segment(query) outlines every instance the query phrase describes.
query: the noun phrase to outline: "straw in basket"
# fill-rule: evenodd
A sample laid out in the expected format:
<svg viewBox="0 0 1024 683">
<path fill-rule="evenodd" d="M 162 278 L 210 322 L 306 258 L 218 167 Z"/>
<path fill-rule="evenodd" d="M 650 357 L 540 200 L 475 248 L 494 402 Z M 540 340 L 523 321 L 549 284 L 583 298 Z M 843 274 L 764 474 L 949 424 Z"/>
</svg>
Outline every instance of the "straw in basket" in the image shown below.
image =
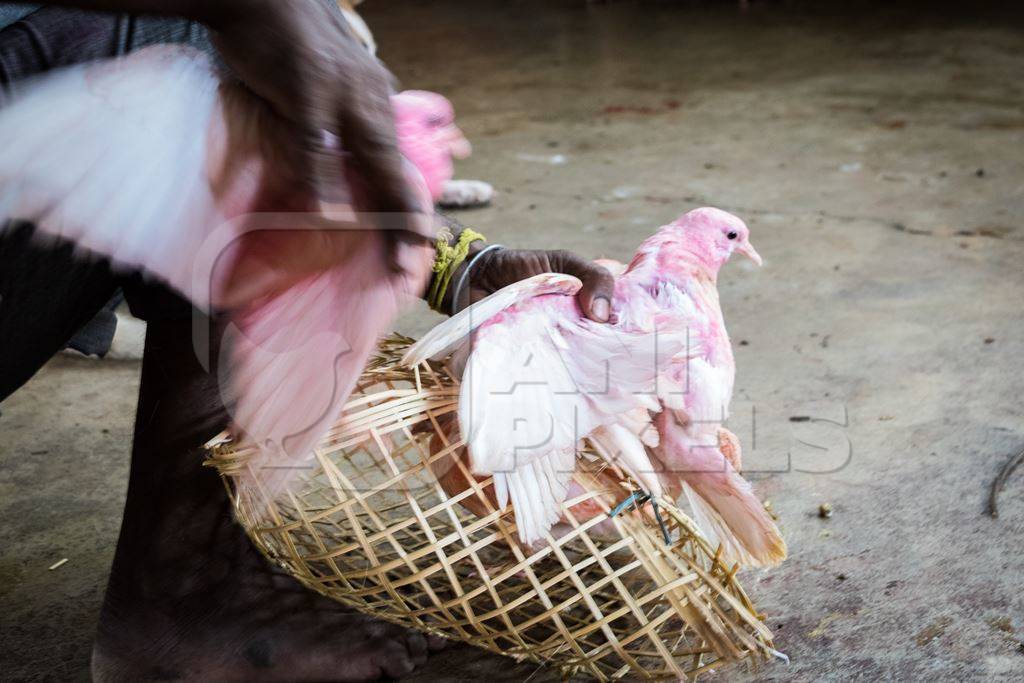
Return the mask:
<svg viewBox="0 0 1024 683">
<path fill-rule="evenodd" d="M 525 549 L 518 543 L 513 509 L 497 510 L 486 490 L 490 479 L 476 480 L 457 456 L 463 444 L 450 434 L 460 386 L 442 364 L 426 363 L 410 369 L 397 362 L 413 340 L 396 335 L 385 340 L 355 390 L 341 420 L 316 449 L 312 466 L 298 475 L 289 492 L 272 500 L 253 487 L 240 485 L 237 476 L 249 468 L 252 452 L 236 448 L 225 434 L 208 443 L 209 463 L 223 475 L 238 519 L 259 549 L 307 587 L 378 618 L 472 644 L 500 654 L 557 667 L 563 676 L 588 675 L 598 679 L 693 679 L 708 670 L 741 660 L 755 662 L 776 655 L 768 629 L 735 577 L 736 568 L 727 567 L 685 514 L 664 500 L 657 520 L 650 505 L 615 508 L 632 493 L 629 482 L 619 483 L 584 447 L 576 479 L 585 492 L 563 504 L 567 528 L 540 548 Z M 440 465 L 458 468 L 464 491 L 446 491 L 436 477 Z M 597 511 L 588 518 L 576 518 L 583 508 Z"/>
</svg>

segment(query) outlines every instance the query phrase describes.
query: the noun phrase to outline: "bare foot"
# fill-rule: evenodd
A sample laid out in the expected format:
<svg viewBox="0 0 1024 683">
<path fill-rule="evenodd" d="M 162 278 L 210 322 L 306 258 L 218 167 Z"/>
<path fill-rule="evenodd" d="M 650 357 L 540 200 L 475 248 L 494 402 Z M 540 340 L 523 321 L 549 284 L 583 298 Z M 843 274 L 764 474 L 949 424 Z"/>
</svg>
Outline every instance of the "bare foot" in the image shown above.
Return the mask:
<svg viewBox="0 0 1024 683">
<path fill-rule="evenodd" d="M 484 206 L 490 203 L 494 195 L 494 187 L 484 181 L 474 180 L 450 180 L 444 186 L 442 196 L 438 199 L 438 204 L 446 208 L 471 208 Z"/>
<path fill-rule="evenodd" d="M 145 322 L 123 314 L 117 313 L 117 325 L 110 349 L 104 358 L 114 360 L 139 360 L 143 356 L 146 327 Z"/>
<path fill-rule="evenodd" d="M 364 681 L 405 676 L 426 662 L 429 653 L 443 647 L 443 640 L 369 618 L 305 588 L 292 579 L 265 566 L 260 570 L 233 568 L 209 583 L 198 575 L 181 582 L 181 577 L 153 577 L 150 588 L 161 595 L 153 601 L 119 600 L 112 590 L 108 594 L 91 663 L 94 682 L 111 681 Z M 180 582 L 176 587 L 162 582 Z"/>
<path fill-rule="evenodd" d="M 150 321 L 146 344 L 129 487 L 122 526 L 95 643 L 92 667 L 95 681 L 187 680 L 196 681 L 360 681 L 403 676 L 425 662 L 429 652 L 442 646 L 443 641 L 366 617 L 307 589 L 263 559 L 234 520 L 223 485 L 214 471 L 202 467 L 198 447 L 220 430 L 227 421 L 213 378 L 199 367 L 190 341 L 191 321 Z"/>
</svg>

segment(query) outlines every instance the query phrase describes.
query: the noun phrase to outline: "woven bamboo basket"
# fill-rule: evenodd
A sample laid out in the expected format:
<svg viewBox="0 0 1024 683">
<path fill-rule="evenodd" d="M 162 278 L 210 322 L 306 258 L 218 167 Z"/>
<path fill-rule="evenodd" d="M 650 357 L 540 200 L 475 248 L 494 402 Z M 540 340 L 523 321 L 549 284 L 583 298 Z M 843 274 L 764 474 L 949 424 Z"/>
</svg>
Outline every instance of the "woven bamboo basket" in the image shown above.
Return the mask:
<svg viewBox="0 0 1024 683">
<path fill-rule="evenodd" d="M 564 504 L 566 528 L 541 548 L 524 549 L 517 541 L 514 511 L 497 510 L 486 493 L 491 480 L 472 478 L 462 461 L 450 456 L 463 446 L 440 425 L 454 423 L 459 385 L 442 364 L 426 363 L 412 369 L 399 366 L 398 359 L 413 340 L 395 335 L 384 341 L 356 388 L 341 420 L 315 451 L 315 462 L 297 476 L 289 492 L 271 500 L 255 487 L 239 483 L 253 452 L 235 448 L 226 433 L 209 442 L 207 464 L 218 469 L 225 481 L 238 520 L 261 551 L 307 587 L 375 617 L 484 648 L 495 653 L 557 667 L 564 678 L 580 674 L 598 679 L 693 679 L 714 668 L 744 660 L 755 664 L 775 654 L 769 630 L 738 582 L 735 567 L 727 567 L 685 514 L 665 500 L 659 505 L 660 523 L 649 504 L 610 514 L 630 494 L 631 482 L 610 476 L 585 447 L 576 479 L 586 491 Z M 466 490 L 452 493 L 441 486 L 435 472 L 442 461 L 459 468 Z M 598 507 L 598 515 L 578 520 L 572 511 L 585 504 Z M 471 501 L 485 514 L 479 515 L 466 509 Z"/>
</svg>

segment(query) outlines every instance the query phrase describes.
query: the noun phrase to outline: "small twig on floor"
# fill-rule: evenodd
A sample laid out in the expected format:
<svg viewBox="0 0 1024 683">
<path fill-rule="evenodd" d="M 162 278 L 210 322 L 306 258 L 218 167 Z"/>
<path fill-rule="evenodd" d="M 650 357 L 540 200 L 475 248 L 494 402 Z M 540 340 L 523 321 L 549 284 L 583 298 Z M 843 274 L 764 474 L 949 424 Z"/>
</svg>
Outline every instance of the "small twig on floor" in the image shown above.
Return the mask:
<svg viewBox="0 0 1024 683">
<path fill-rule="evenodd" d="M 989 502 L 989 513 L 994 518 L 998 518 L 997 497 L 1004 487 L 1005 483 L 1012 473 L 1024 460 L 1024 450 L 1021 450 L 1005 464 L 994 481 L 991 488 Z"/>
</svg>

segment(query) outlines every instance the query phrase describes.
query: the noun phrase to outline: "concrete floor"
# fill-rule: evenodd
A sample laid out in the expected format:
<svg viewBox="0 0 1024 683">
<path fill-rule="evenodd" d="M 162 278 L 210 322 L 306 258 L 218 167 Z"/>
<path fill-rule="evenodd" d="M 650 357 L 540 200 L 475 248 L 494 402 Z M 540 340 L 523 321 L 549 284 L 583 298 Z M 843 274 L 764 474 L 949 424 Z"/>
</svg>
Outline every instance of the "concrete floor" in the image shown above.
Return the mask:
<svg viewBox="0 0 1024 683">
<path fill-rule="evenodd" d="M 739 368 L 733 426 L 740 434 L 761 496 L 770 499 L 790 544 L 791 558 L 778 570 L 745 573 L 744 580 L 793 664 L 717 674 L 718 680 L 975 679 L 1020 680 L 1024 675 L 1024 471 L 1008 484 L 998 521 L 984 514 L 989 483 L 1005 460 L 1024 445 L 1024 425 L 1019 392 L 1024 371 L 1024 224 L 1024 32 L 1018 17 L 921 16 L 917 11 L 857 8 L 838 14 L 764 3 L 743 14 L 733 6 L 506 3 L 369 3 L 364 12 L 389 63 L 405 84 L 449 94 L 476 152 L 459 174 L 493 181 L 500 193 L 492 207 L 459 216 L 505 245 L 570 248 L 588 256 L 625 257 L 653 229 L 696 205 L 717 205 L 746 219 L 766 267 L 731 264 L 721 276 L 722 303 L 735 341 Z M 123 499 L 138 366 L 59 358 L 2 406 L 0 446 L 0 602 L 1 678 L 66 680 L 86 677 L 89 647 Z M 437 658 L 415 680 L 553 680 L 553 674 L 457 648 Z M 421 330 L 434 319 L 421 312 L 402 322 L 405 330 Z M 829 501 L 836 512 L 830 520 L 817 518 L 818 505 Z M 46 568 L 65 556 L 69 562 L 53 572 Z"/>
</svg>

